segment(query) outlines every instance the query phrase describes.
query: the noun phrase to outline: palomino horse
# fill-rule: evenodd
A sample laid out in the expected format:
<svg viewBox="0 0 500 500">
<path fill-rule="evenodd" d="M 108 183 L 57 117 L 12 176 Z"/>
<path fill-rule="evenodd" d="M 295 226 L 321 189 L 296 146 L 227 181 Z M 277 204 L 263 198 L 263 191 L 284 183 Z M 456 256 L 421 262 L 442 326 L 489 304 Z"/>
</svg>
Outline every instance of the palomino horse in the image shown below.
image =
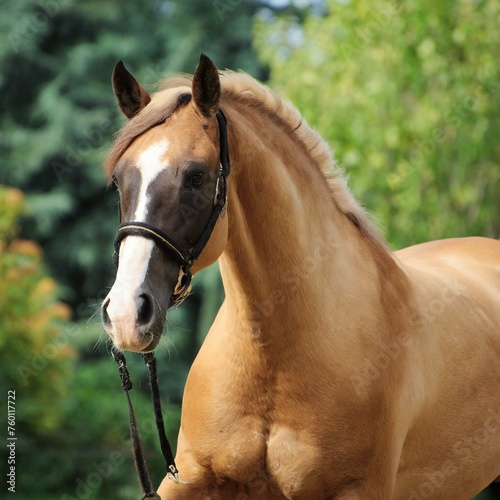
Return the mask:
<svg viewBox="0 0 500 500">
<path fill-rule="evenodd" d="M 103 305 L 103 323 L 117 348 L 143 352 L 153 351 L 160 338 L 168 306 L 187 295 L 190 267 L 194 273 L 219 259 L 226 298 L 194 362 L 186 384 L 176 458 L 181 482 L 164 479 L 158 491 L 162 499 L 323 499 L 362 500 L 469 499 L 500 475 L 500 242 L 477 237 L 430 242 L 391 253 L 361 207 L 350 194 L 325 142 L 304 121 L 296 109 L 244 73 L 218 72 L 212 62 L 204 55 L 193 77 L 183 76 L 166 81 L 152 97 L 119 62 L 112 79 L 120 108 L 129 120 L 119 135 L 107 161 L 106 172 L 120 190 L 122 221 L 132 221 L 120 239 L 117 279 Z M 220 148 L 226 148 L 220 110 L 227 119 L 227 143 L 232 171 L 227 178 L 221 172 Z M 188 257 L 204 233 L 206 242 L 197 260 Z M 221 207 L 212 232 L 208 231 L 216 205 Z"/>
</svg>

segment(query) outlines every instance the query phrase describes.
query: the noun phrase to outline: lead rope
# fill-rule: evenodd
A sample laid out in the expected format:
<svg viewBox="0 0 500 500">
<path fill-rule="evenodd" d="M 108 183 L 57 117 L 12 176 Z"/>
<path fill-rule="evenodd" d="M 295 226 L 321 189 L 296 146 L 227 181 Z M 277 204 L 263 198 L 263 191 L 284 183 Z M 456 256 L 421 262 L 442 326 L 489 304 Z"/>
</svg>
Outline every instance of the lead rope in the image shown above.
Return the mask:
<svg viewBox="0 0 500 500">
<path fill-rule="evenodd" d="M 161 500 L 161 498 L 155 491 L 151 480 L 143 446 L 135 415 L 129 393 L 132 388 L 132 383 L 128 371 L 125 358 L 122 352 L 113 347 L 111 353 L 118 366 L 122 387 L 126 397 L 129 411 L 129 422 L 133 456 L 136 469 L 143 492 L 141 499 L 152 498 Z M 161 412 L 160 396 L 156 368 L 156 361 L 154 353 L 149 353 L 143 356 L 149 371 L 152 397 L 156 424 L 159 436 L 162 453 L 164 457 L 168 476 L 175 481 L 179 481 L 178 476 L 178 472 L 170 446 L 165 431 L 163 418 Z"/>
<path fill-rule="evenodd" d="M 160 395 L 156 367 L 156 359 L 153 351 L 142 356 L 149 372 L 150 384 L 155 421 L 159 437 L 161 450 L 165 461 L 165 466 L 167 470 L 167 476 L 177 482 L 179 481 L 178 473 L 171 447 L 165 432 L 164 422 L 162 414 Z"/>
</svg>

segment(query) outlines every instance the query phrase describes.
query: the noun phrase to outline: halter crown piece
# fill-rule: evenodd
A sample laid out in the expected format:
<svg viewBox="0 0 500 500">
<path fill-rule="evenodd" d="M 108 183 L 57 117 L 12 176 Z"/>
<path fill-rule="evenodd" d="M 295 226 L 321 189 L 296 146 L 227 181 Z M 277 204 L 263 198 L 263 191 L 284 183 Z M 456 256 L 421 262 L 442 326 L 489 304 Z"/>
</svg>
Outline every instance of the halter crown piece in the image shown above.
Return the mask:
<svg viewBox="0 0 500 500">
<path fill-rule="evenodd" d="M 227 179 L 230 169 L 227 129 L 227 121 L 222 111 L 218 110 L 216 114 L 219 128 L 220 150 L 220 168 L 216 188 L 212 213 L 203 231 L 191 250 L 186 250 L 171 237 L 159 229 L 147 223 L 133 221 L 121 223 L 118 227 L 114 243 L 114 250 L 113 259 L 117 267 L 121 242 L 126 236 L 133 235 L 140 236 L 151 239 L 162 249 L 177 258 L 181 264 L 180 271 L 181 277 L 171 297 L 171 301 L 175 303 L 181 302 L 190 285 L 192 277 L 191 268 L 205 247 L 208 242 L 227 200 Z M 113 346 L 112 355 L 118 365 L 122 386 L 126 397 L 129 410 L 129 421 L 133 455 L 138 476 L 143 492 L 142 500 L 149 498 L 161 499 L 154 489 L 150 476 L 138 427 L 129 392 L 133 388 L 128 371 L 125 358 L 122 352 Z M 179 483 L 178 472 L 170 445 L 165 432 L 161 408 L 160 397 L 156 368 L 156 360 L 153 352 L 143 355 L 144 362 L 148 368 L 155 421 L 157 427 L 161 449 L 165 462 L 168 477 Z"/>
</svg>

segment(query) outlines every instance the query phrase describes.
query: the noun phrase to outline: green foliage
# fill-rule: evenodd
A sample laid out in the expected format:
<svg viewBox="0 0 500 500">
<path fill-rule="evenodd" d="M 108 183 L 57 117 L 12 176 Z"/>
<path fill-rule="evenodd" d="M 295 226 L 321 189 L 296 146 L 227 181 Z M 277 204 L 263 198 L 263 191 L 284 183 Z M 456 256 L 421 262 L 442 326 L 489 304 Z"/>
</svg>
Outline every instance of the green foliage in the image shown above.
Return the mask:
<svg viewBox="0 0 500 500">
<path fill-rule="evenodd" d="M 46 487 L 60 494 L 65 493 L 61 498 L 68 500 L 72 498 L 100 498 L 104 497 L 129 499 L 141 496 L 134 466 L 129 433 L 127 404 L 120 386 L 120 380 L 116 365 L 109 355 L 102 359 L 89 362 L 81 360 L 71 381 L 72 398 L 67 399 L 63 405 L 67 419 L 57 447 L 57 456 L 53 458 L 63 467 L 64 473 L 55 475 L 50 466 L 39 464 L 39 477 L 53 477 L 53 483 L 46 482 Z M 134 387 L 130 394 L 153 480 L 158 483 L 165 474 L 164 462 L 162 458 L 150 399 L 146 368 L 141 357 L 128 354 L 127 361 Z M 180 420 L 180 407 L 172 405 L 162 398 L 163 413 L 167 434 L 174 448 Z M 88 345 L 95 344 L 95 337 L 102 333 L 101 327 L 92 328 L 85 324 L 77 324 L 79 334 L 85 334 L 86 339 L 73 337 L 75 341 Z M 167 394 L 166 385 L 160 373 L 161 390 Z"/>
<path fill-rule="evenodd" d="M 36 478 L 38 493 L 29 498 L 39 498 L 37 494 L 50 493 L 52 498 L 67 500 L 78 498 L 96 499 L 105 496 L 122 499 L 140 497 L 140 489 L 135 472 L 129 435 L 127 403 L 120 387 L 120 380 L 115 363 L 108 357 L 90 361 L 81 358 L 74 366 L 73 374 L 67 379 L 68 389 L 66 396 L 52 401 L 49 407 L 56 408 L 65 417 L 58 428 L 43 438 L 19 433 L 25 456 L 30 458 L 24 460 L 18 474 L 19 489 L 21 493 L 28 492 L 27 488 Z M 152 477 L 158 483 L 165 474 L 164 464 L 161 454 L 151 405 L 145 367 L 140 357 L 128 355 L 128 365 L 134 385 L 131 394 Z M 78 346 L 84 352 L 95 339 L 93 329 L 85 324 L 73 324 L 66 333 L 73 347 Z M 163 397 L 163 412 L 167 433 L 174 448 L 180 420 L 180 410 L 178 405 L 169 405 Z M 161 390 L 166 389 L 160 377 Z"/>
<path fill-rule="evenodd" d="M 256 44 L 262 57 L 271 67 L 271 85 L 295 103 L 312 125 L 316 127 L 335 149 L 339 164 L 347 169 L 354 192 L 386 230 L 390 242 L 397 247 L 432 239 L 473 234 L 500 237 L 500 147 L 497 139 L 500 135 L 500 67 L 497 63 L 500 55 L 500 4 L 495 0 L 447 0 L 440 2 L 425 0 L 385 1 L 352 0 L 347 2 L 330 0 L 325 17 L 310 16 L 301 27 L 294 17 L 260 17 L 255 28 Z"/>
</svg>

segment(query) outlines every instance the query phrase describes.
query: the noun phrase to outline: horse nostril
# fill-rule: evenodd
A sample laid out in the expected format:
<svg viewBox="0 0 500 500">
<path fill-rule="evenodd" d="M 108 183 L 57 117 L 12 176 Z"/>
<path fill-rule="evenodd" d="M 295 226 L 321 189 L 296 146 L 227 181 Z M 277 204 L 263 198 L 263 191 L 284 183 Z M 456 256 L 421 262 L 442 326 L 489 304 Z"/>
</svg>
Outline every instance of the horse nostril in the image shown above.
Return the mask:
<svg viewBox="0 0 500 500">
<path fill-rule="evenodd" d="M 137 317 L 138 325 L 141 326 L 149 324 L 152 320 L 154 311 L 153 300 L 151 296 L 147 294 L 141 294 L 138 298 L 138 312 Z"/>
<path fill-rule="evenodd" d="M 111 321 L 109 315 L 107 311 L 107 307 L 109 306 L 110 301 L 109 297 L 103 304 L 102 306 L 101 313 L 102 321 L 104 325 L 110 327 L 111 325 Z"/>
</svg>

